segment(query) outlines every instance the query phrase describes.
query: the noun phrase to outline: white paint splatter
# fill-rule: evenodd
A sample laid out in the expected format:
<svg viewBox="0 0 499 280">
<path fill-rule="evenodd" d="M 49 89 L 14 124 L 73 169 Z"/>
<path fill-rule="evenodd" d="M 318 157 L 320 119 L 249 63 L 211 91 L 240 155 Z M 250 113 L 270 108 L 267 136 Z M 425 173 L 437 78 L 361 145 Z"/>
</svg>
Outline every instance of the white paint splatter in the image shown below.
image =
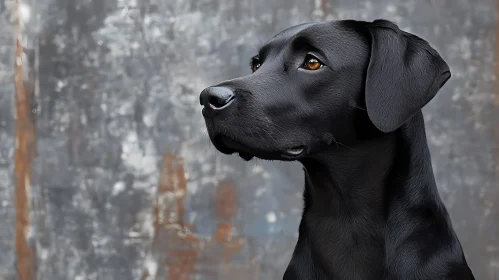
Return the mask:
<svg viewBox="0 0 499 280">
<path fill-rule="evenodd" d="M 39 259 L 45 260 L 47 259 L 49 255 L 49 251 L 41 246 L 39 245 L 41 244 L 36 244 L 38 245 L 36 249 L 37 252 L 39 257 L 41 258 Z"/>
<path fill-rule="evenodd" d="M 30 225 L 25 229 L 26 235 L 26 239 L 28 240 L 32 240 L 35 236 L 35 232 L 32 225 Z"/>
<path fill-rule="evenodd" d="M 141 233 L 134 231 L 130 231 L 128 235 L 130 238 L 139 238 L 141 235 Z"/>
<path fill-rule="evenodd" d="M 31 8 L 27 5 L 25 3 L 21 3 L 19 7 L 19 12 L 20 20 L 24 22 L 25 23 L 29 22 L 29 21 L 31 17 Z"/>
<path fill-rule="evenodd" d="M 471 41 L 470 39 L 466 37 L 462 37 L 459 43 L 461 54 L 462 52 L 462 57 L 465 61 L 466 60 L 470 59 L 472 55 L 471 50 Z"/>
<path fill-rule="evenodd" d="M 131 46 L 132 49 L 136 50 L 140 48 L 140 43 L 135 41 L 135 42 L 132 43 Z"/>
<path fill-rule="evenodd" d="M 157 161 L 154 143 L 151 141 L 146 142 L 144 146 L 144 151 L 141 150 L 138 144 L 138 138 L 136 132 L 133 131 L 128 133 L 122 143 L 122 150 L 123 148 L 122 158 L 123 162 L 129 167 L 134 169 L 143 174 L 151 174 L 155 172 L 157 168 L 156 163 Z"/>
<path fill-rule="evenodd" d="M 389 5 L 386 7 L 386 11 L 389 13 L 396 13 L 397 11 L 397 7 L 394 5 Z"/>
<path fill-rule="evenodd" d="M 152 110 L 149 112 L 144 114 L 143 119 L 143 123 L 148 127 L 153 127 L 155 124 L 156 116 L 156 112 Z"/>
<path fill-rule="evenodd" d="M 55 90 L 58 92 L 60 92 L 63 88 L 67 86 L 67 80 L 58 80 L 56 84 L 56 86 Z"/>
<path fill-rule="evenodd" d="M 141 216 L 141 226 L 139 227 L 142 232 L 147 235 L 151 237 L 154 235 L 154 229 L 155 231 L 153 224 L 154 226 L 153 215 L 149 212 L 145 213 Z"/>
<path fill-rule="evenodd" d="M 255 193 L 255 196 L 258 197 L 262 196 L 263 194 L 267 192 L 267 189 L 265 188 L 258 188 Z"/>
<path fill-rule="evenodd" d="M 275 213 L 273 212 L 268 212 L 265 217 L 266 217 L 267 222 L 270 223 L 275 223 L 277 219 L 277 217 Z"/>
<path fill-rule="evenodd" d="M 148 272 L 150 278 L 148 279 L 155 279 L 158 267 L 158 265 L 156 261 L 150 256 L 148 256 L 145 261 L 145 266 Z"/>
<path fill-rule="evenodd" d="M 119 181 L 114 184 L 112 194 L 115 195 L 116 195 L 122 192 L 125 188 L 125 183 L 123 181 Z"/>
<path fill-rule="evenodd" d="M 252 172 L 254 175 L 257 174 L 262 173 L 264 170 L 262 166 L 260 165 L 255 165 L 252 170 Z"/>
<path fill-rule="evenodd" d="M 152 36 L 155 38 L 159 38 L 163 36 L 163 35 L 161 31 L 158 27 L 154 27 L 156 28 L 153 28 L 152 32 Z"/>
</svg>

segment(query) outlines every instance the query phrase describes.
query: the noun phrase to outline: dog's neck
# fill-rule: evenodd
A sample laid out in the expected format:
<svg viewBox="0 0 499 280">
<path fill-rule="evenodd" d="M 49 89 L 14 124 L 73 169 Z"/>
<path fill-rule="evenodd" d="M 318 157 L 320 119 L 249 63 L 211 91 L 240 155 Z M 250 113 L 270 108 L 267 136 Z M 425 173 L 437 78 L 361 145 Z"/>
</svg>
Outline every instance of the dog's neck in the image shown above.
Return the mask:
<svg viewBox="0 0 499 280">
<path fill-rule="evenodd" d="M 386 214 L 388 203 L 397 198 L 387 197 L 388 193 L 401 199 L 407 199 L 406 203 L 420 203 L 435 199 L 439 200 L 433 175 L 429 150 L 427 144 L 423 118 L 420 112 L 397 131 L 377 137 L 350 147 L 333 145 L 330 149 L 325 150 L 312 157 L 301 161 L 304 167 L 306 176 L 305 207 L 317 211 L 334 216 L 339 213 L 348 213 L 354 216 L 357 212 L 371 215 Z"/>
<path fill-rule="evenodd" d="M 386 179 L 394 166 L 396 138 L 392 135 L 388 135 L 379 139 L 373 140 L 368 143 L 351 147 L 340 146 L 329 149 L 310 159 L 304 159 L 302 163 L 304 167 L 306 176 L 305 197 L 306 208 L 317 210 L 326 215 L 335 215 L 339 213 L 346 213 L 341 209 L 348 209 L 348 211 L 376 211 L 383 207 Z"/>
<path fill-rule="evenodd" d="M 369 267 L 373 270 L 363 270 L 364 275 L 357 279 L 368 279 L 374 275 L 381 275 L 384 266 L 396 265 L 398 256 L 406 247 L 400 247 L 413 236 L 417 236 L 426 243 L 432 242 L 430 236 L 444 233 L 450 234 L 442 239 L 451 242 L 455 238 L 446 212 L 438 194 L 432 170 L 430 155 L 424 130 L 424 122 L 421 112 L 398 130 L 350 147 L 335 146 L 313 157 L 301 160 L 306 172 L 306 183 L 304 195 L 305 205 L 300 230 L 300 235 L 296 250 L 300 252 L 311 252 L 306 257 L 313 257 L 323 269 L 324 275 L 340 275 L 337 279 L 350 279 L 349 273 L 359 267 Z M 428 231 L 428 223 L 438 232 L 420 235 L 414 235 L 419 230 Z M 414 254 L 412 250 L 404 254 Z M 403 227 L 409 223 L 412 227 Z"/>
</svg>

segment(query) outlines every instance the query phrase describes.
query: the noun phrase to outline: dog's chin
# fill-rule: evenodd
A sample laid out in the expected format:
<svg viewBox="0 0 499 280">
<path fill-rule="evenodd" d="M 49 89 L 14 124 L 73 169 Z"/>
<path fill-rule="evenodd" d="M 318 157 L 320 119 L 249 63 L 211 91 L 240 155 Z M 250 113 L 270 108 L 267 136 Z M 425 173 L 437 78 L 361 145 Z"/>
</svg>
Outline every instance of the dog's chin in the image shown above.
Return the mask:
<svg viewBox="0 0 499 280">
<path fill-rule="evenodd" d="M 236 141 L 231 138 L 222 135 L 218 135 L 213 138 L 212 137 L 212 142 L 216 148 L 216 149 L 225 154 L 230 155 L 236 153 L 240 154 L 239 155 L 243 160 L 248 161 L 254 158 L 255 156 L 248 148 L 237 141 Z"/>
<path fill-rule="evenodd" d="M 238 153 L 241 158 L 246 161 L 249 161 L 255 157 L 255 156 L 249 153 L 245 152 L 240 152 Z"/>
<path fill-rule="evenodd" d="M 281 149 L 284 151 L 266 151 L 259 149 L 252 148 L 243 144 L 240 142 L 228 137 L 222 135 L 218 135 L 212 138 L 212 142 L 217 149 L 221 152 L 228 155 L 236 153 L 245 161 L 249 161 L 255 157 L 265 160 L 271 160 L 292 161 L 297 160 L 302 157 L 305 151 L 305 146 L 299 146 L 291 148 L 285 149 Z"/>
</svg>

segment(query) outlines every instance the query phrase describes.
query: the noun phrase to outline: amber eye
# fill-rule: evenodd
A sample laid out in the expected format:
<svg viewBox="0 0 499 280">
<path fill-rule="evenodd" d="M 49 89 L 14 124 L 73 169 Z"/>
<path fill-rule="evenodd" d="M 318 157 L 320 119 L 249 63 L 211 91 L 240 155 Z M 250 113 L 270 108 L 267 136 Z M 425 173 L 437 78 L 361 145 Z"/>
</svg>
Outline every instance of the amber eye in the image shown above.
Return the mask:
<svg viewBox="0 0 499 280">
<path fill-rule="evenodd" d="M 258 58 L 253 58 L 251 62 L 251 68 L 252 72 L 254 72 L 258 70 L 260 68 L 261 64 Z"/>
<path fill-rule="evenodd" d="M 320 69 L 323 65 L 318 59 L 311 55 L 307 55 L 305 59 L 303 67 L 308 70 L 316 70 Z"/>
</svg>

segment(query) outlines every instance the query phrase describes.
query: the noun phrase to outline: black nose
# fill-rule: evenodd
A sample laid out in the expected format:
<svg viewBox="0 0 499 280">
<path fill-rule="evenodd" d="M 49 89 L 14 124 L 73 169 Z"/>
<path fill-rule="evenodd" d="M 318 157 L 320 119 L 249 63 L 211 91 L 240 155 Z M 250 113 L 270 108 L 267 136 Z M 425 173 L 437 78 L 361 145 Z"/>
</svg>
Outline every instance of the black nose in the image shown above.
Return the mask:
<svg viewBox="0 0 499 280">
<path fill-rule="evenodd" d="M 202 106 L 209 107 L 213 110 L 220 110 L 228 107 L 235 97 L 235 95 L 231 89 L 224 87 L 210 87 L 203 90 L 200 95 L 200 103 Z"/>
</svg>

